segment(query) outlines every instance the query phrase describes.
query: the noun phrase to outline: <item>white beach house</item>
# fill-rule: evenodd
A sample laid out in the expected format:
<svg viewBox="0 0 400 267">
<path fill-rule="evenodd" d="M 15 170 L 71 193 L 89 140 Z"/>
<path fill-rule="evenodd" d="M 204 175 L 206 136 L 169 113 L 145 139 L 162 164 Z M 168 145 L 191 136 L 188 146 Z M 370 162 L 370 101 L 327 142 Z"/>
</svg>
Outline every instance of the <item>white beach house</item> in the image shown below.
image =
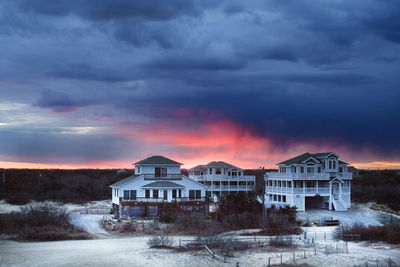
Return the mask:
<svg viewBox="0 0 400 267">
<path fill-rule="evenodd" d="M 146 212 L 155 215 L 159 213 L 162 207 L 169 203 L 174 205 L 185 206 L 185 209 L 196 208 L 197 210 L 206 204 L 205 193 L 206 195 L 206 186 L 186 176 L 181 174 L 181 163 L 172 160 L 162 156 L 153 156 L 134 163 L 136 174 L 110 185 L 112 189 L 112 200 L 114 212 L 123 217 L 134 216 L 139 216 Z"/>
<path fill-rule="evenodd" d="M 213 197 L 217 197 L 223 195 L 233 192 L 246 192 L 251 191 L 255 189 L 255 176 L 248 175 L 244 175 L 244 170 L 240 168 L 224 162 L 222 161 L 213 161 L 205 165 L 199 165 L 195 167 L 188 170 L 189 174 L 189 177 L 194 179 L 199 182 L 207 186 L 207 194 Z"/>
<path fill-rule="evenodd" d="M 303 211 L 314 208 L 326 209 L 340 211 L 346 211 L 350 208 L 351 198 L 350 194 L 352 173 L 348 172 L 347 163 L 339 160 L 339 156 L 335 153 L 330 152 L 326 153 L 306 153 L 282 162 L 278 164 L 279 168 L 278 172 L 270 172 L 265 174 L 266 194 L 266 200 L 267 204 L 284 205 L 296 206 L 299 211 Z"/>
</svg>

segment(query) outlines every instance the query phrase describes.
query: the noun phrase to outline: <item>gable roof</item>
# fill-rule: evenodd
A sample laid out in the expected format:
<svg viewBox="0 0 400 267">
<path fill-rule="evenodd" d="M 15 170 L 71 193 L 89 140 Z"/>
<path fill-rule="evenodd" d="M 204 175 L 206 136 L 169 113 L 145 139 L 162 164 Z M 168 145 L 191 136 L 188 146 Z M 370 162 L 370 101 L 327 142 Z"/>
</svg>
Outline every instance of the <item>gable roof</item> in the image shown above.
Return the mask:
<svg viewBox="0 0 400 267">
<path fill-rule="evenodd" d="M 183 165 L 183 164 L 170 159 L 163 156 L 155 155 L 157 156 L 152 156 L 145 159 L 137 162 L 133 164 L 152 165 L 156 164 L 167 165 Z"/>
<path fill-rule="evenodd" d="M 185 187 L 181 185 L 173 182 L 167 181 L 155 181 L 157 182 L 153 182 L 143 186 L 141 187 L 146 188 L 155 188 L 153 187 L 160 188 L 160 187 L 167 188 L 183 188 Z"/>
<path fill-rule="evenodd" d="M 284 164 L 288 165 L 295 164 L 300 164 L 304 162 L 306 160 L 310 158 L 314 158 L 315 159 L 320 163 L 322 163 L 322 159 L 327 157 L 331 154 L 336 154 L 332 152 L 314 153 L 308 153 L 308 152 L 298 156 L 282 162 L 278 163 L 279 164 Z M 339 163 L 343 164 L 347 164 L 348 163 L 339 160 Z"/>
<path fill-rule="evenodd" d="M 241 171 L 241 168 L 235 166 L 230 164 L 223 161 L 212 161 L 205 165 L 199 165 L 194 167 L 188 170 L 190 170 L 203 169 L 215 167 L 213 168 L 225 168 L 236 169 L 240 169 Z"/>
<path fill-rule="evenodd" d="M 131 176 L 130 176 L 115 183 L 110 185 L 110 187 L 119 187 L 134 180 L 140 176 L 141 175 L 133 175 Z"/>
</svg>

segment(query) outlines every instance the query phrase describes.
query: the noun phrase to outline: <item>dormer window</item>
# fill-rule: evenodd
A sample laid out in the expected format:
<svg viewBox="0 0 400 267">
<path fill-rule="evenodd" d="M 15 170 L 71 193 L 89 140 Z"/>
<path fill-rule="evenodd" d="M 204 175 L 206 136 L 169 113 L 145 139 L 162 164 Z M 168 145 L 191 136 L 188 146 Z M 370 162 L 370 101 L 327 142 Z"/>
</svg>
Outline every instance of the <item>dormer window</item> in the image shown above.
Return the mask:
<svg viewBox="0 0 400 267">
<path fill-rule="evenodd" d="M 137 169 L 137 174 L 141 173 L 140 172 L 140 166 L 139 166 L 135 169 Z"/>
</svg>

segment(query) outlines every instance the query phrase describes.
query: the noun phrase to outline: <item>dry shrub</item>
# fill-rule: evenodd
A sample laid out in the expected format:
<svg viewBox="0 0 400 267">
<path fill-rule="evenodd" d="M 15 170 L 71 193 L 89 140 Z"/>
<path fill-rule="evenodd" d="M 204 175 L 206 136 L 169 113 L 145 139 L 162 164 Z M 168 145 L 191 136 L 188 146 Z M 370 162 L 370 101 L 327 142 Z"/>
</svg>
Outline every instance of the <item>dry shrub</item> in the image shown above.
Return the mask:
<svg viewBox="0 0 400 267">
<path fill-rule="evenodd" d="M 0 215 L 0 232 L 7 234 L 16 234 L 20 239 L 31 240 L 41 240 L 39 241 L 52 240 L 79 239 L 87 239 L 91 237 L 83 230 L 69 223 L 68 219 L 68 215 L 64 209 L 61 209 L 47 205 L 32 205 L 26 208 L 22 208 L 20 212 L 15 212 Z"/>
<path fill-rule="evenodd" d="M 374 242 L 381 241 L 386 242 L 392 244 L 400 244 L 400 224 L 386 224 L 382 226 L 366 226 L 359 224 L 355 224 L 351 227 L 344 227 L 343 230 L 344 239 L 346 239 L 346 234 L 356 234 L 360 236 L 360 240 L 367 241 L 376 241 Z"/>
<path fill-rule="evenodd" d="M 171 237 L 167 235 L 161 234 L 154 236 L 153 237 L 149 239 L 147 243 L 149 247 L 154 248 L 172 248 L 173 244 L 173 241 Z"/>
<path fill-rule="evenodd" d="M 277 247 L 290 247 L 294 246 L 292 237 L 286 238 L 279 236 L 274 237 L 276 238 L 270 239 L 269 244 L 270 246 Z"/>
</svg>

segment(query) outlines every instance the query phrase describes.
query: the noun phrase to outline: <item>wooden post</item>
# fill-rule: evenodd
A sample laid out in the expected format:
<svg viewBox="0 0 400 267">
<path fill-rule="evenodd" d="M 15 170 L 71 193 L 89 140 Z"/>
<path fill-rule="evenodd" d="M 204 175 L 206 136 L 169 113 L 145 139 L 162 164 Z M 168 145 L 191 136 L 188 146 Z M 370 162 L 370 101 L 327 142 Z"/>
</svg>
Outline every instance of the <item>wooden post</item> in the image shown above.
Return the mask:
<svg viewBox="0 0 400 267">
<path fill-rule="evenodd" d="M 306 251 L 304 249 L 304 259 L 306 259 Z"/>
<path fill-rule="evenodd" d="M 314 255 L 317 255 L 316 248 L 315 246 L 314 249 Z"/>
<path fill-rule="evenodd" d="M 269 256 L 268 261 L 268 267 L 272 266 L 270 264 L 270 262 L 271 258 Z"/>
<path fill-rule="evenodd" d="M 348 255 L 348 242 L 346 240 L 346 252 Z"/>
</svg>

